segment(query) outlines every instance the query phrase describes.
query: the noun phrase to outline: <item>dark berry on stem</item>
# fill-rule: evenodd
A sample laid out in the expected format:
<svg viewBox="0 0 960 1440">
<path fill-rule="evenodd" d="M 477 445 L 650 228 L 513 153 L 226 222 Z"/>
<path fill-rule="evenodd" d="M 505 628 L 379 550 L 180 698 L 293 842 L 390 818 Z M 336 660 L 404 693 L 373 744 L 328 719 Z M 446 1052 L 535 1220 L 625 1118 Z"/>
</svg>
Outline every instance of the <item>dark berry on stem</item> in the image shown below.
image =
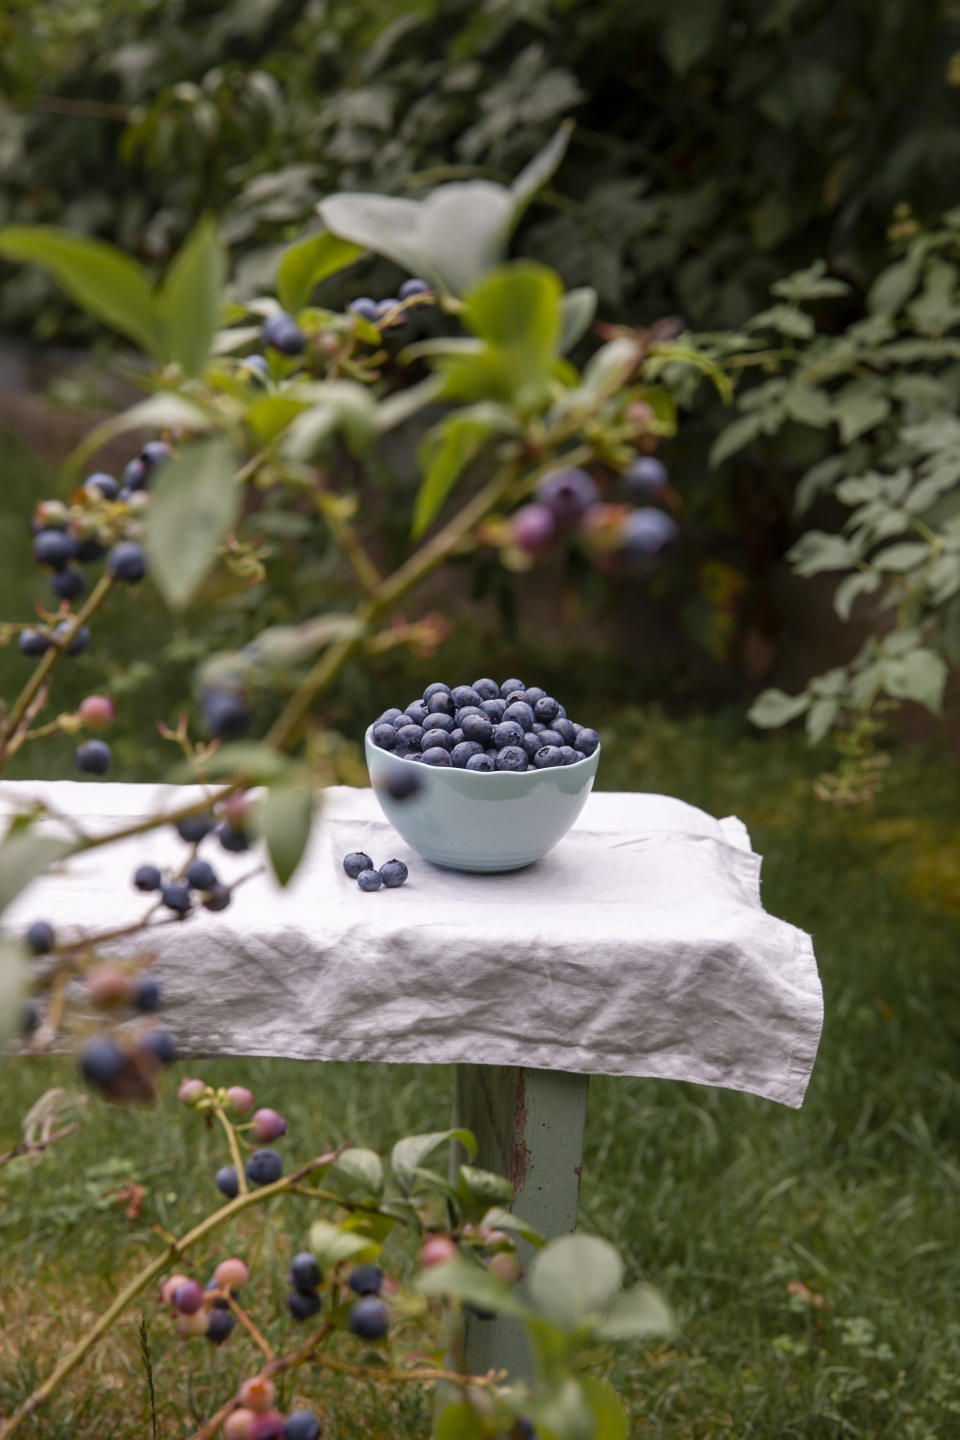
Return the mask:
<svg viewBox="0 0 960 1440">
<path fill-rule="evenodd" d="M 50 576 L 50 585 L 53 592 L 58 598 L 69 601 L 77 598 L 84 593 L 87 587 L 86 579 L 80 571 L 68 568 L 55 572 Z"/>
<path fill-rule="evenodd" d="M 396 888 L 402 885 L 408 877 L 408 869 L 405 863 L 396 859 L 391 859 L 381 866 L 379 872 L 383 885 L 388 888 Z"/>
<path fill-rule="evenodd" d="M 209 1316 L 206 1337 L 211 1343 L 219 1345 L 225 1341 L 235 1327 L 235 1318 L 229 1309 L 214 1308 Z"/>
<path fill-rule="evenodd" d="M 343 867 L 346 874 L 352 879 L 356 879 L 362 871 L 373 869 L 373 863 L 370 857 L 364 852 L 352 852 L 343 859 Z"/>
<path fill-rule="evenodd" d="M 100 560 L 105 553 L 105 547 L 95 533 L 78 539 L 75 558 L 82 563 L 90 563 Z"/>
<path fill-rule="evenodd" d="M 112 547 L 108 553 L 106 564 L 107 571 L 117 580 L 125 583 L 134 584 L 142 580 L 146 572 L 146 558 L 142 545 L 132 541 L 121 541 Z"/>
<path fill-rule="evenodd" d="M 598 487 L 590 475 L 578 466 L 553 472 L 544 478 L 537 491 L 537 500 L 552 511 L 556 519 L 564 521 L 575 520 L 601 498 Z"/>
<path fill-rule="evenodd" d="M 246 1179 L 250 1185 L 257 1187 L 268 1185 L 280 1179 L 283 1173 L 283 1162 L 281 1157 L 276 1151 L 269 1149 L 256 1149 L 246 1162 L 245 1171 Z"/>
<path fill-rule="evenodd" d="M 139 1043 L 140 1049 L 150 1054 L 162 1065 L 172 1064 L 177 1058 L 176 1044 L 172 1036 L 168 1031 L 157 1030 L 150 1032 L 141 1039 Z"/>
<path fill-rule="evenodd" d="M 199 844 L 214 828 L 216 823 L 213 817 L 208 814 L 189 816 L 176 823 L 176 831 L 184 841 L 191 844 Z"/>
<path fill-rule="evenodd" d="M 120 485 L 115 478 L 103 472 L 97 472 L 89 476 L 84 483 L 83 489 L 90 498 L 111 501 L 116 500 L 120 490 Z"/>
<path fill-rule="evenodd" d="M 652 456 L 643 456 L 632 462 L 624 473 L 624 478 L 631 493 L 639 498 L 652 499 L 657 497 L 662 491 L 667 482 L 667 469 L 660 460 Z"/>
<path fill-rule="evenodd" d="M 55 529 L 43 529 L 36 534 L 33 544 L 33 557 L 37 563 L 58 570 L 63 569 L 69 561 L 76 556 L 76 539 L 66 531 Z"/>
<path fill-rule="evenodd" d="M 229 739 L 239 738 L 247 732 L 250 722 L 250 713 L 245 697 L 237 692 L 214 690 L 208 690 L 201 696 L 201 707 L 205 726 L 209 734 L 214 737 Z"/>
<path fill-rule="evenodd" d="M 69 657 L 75 657 L 86 649 L 90 641 L 90 629 L 86 626 L 81 626 L 64 648 L 64 653 Z M 58 623 L 53 630 L 53 639 L 62 647 L 66 635 L 73 626 L 73 620 L 65 620 Z"/>
<path fill-rule="evenodd" d="M 249 1423 L 249 1427 L 246 1431 L 246 1440 L 284 1440 L 284 1417 L 275 1409 L 254 1414 L 253 1418 Z"/>
<path fill-rule="evenodd" d="M 225 822 L 217 831 L 218 839 L 225 850 L 234 853 L 242 853 L 249 849 L 250 839 L 246 831 L 233 826 Z"/>
<path fill-rule="evenodd" d="M 239 1184 L 237 1172 L 234 1166 L 225 1166 L 216 1171 L 215 1182 L 217 1189 L 229 1199 L 235 1198 L 239 1193 Z"/>
<path fill-rule="evenodd" d="M 97 1037 L 87 1043 L 80 1056 L 80 1070 L 85 1079 L 90 1083 L 102 1089 L 106 1089 L 116 1081 L 128 1063 L 127 1055 L 114 1040 L 104 1037 Z"/>
<path fill-rule="evenodd" d="M 158 867 L 150 864 L 144 864 L 137 869 L 134 875 L 133 883 L 138 890 L 145 892 L 154 892 L 162 887 L 162 874 Z"/>
<path fill-rule="evenodd" d="M 357 1295 L 379 1294 L 383 1281 L 383 1273 L 377 1265 L 372 1263 L 365 1263 L 356 1266 L 350 1273 L 348 1277 L 348 1285 Z"/>
<path fill-rule="evenodd" d="M 404 282 L 400 287 L 398 293 L 401 300 L 408 299 L 415 295 L 424 294 L 429 294 L 431 290 L 430 285 L 424 280 L 417 277 L 412 277 Z"/>
<path fill-rule="evenodd" d="M 29 658 L 41 658 L 49 648 L 51 643 L 49 637 L 41 631 L 33 629 L 28 629 L 21 632 L 19 639 L 19 647 L 22 654 Z"/>
<path fill-rule="evenodd" d="M 655 508 L 645 507 L 635 510 L 627 516 L 622 529 L 620 553 L 629 561 L 639 561 L 658 554 L 679 534 L 676 522 L 663 511 Z"/>
<path fill-rule="evenodd" d="M 302 1322 L 317 1314 L 321 1308 L 321 1298 L 316 1292 L 304 1293 L 294 1288 L 287 1294 L 287 1307 L 291 1316 L 295 1321 Z"/>
<path fill-rule="evenodd" d="M 131 491 L 146 489 L 149 481 L 150 469 L 148 464 L 142 457 L 138 456 L 129 462 L 123 471 L 123 483 L 124 489 Z"/>
<path fill-rule="evenodd" d="M 378 871 L 371 868 L 361 871 L 357 877 L 357 883 L 360 889 L 365 892 L 371 893 L 381 888 L 382 880 Z"/>
<path fill-rule="evenodd" d="M 171 458 L 172 453 L 169 445 L 163 440 L 145 442 L 139 457 L 151 473 Z"/>
<path fill-rule="evenodd" d="M 172 882 L 163 888 L 162 895 L 163 905 L 177 913 L 184 914 L 190 910 L 192 901 L 189 886 L 182 882 Z"/>
<path fill-rule="evenodd" d="M 52 926 L 47 921 L 36 921 L 31 924 L 26 933 L 25 939 L 28 946 L 34 954 L 45 954 L 51 950 L 55 941 L 55 934 Z"/>
<path fill-rule="evenodd" d="M 318 1440 L 320 1432 L 319 1422 L 312 1412 L 304 1410 L 298 1410 L 289 1413 L 285 1421 L 283 1434 L 284 1440 Z"/>
<path fill-rule="evenodd" d="M 382 1300 L 372 1295 L 360 1298 L 351 1309 L 348 1321 L 351 1332 L 360 1338 L 372 1341 L 385 1337 L 389 1330 L 390 1318 L 388 1309 Z"/>
<path fill-rule="evenodd" d="M 298 1291 L 308 1294 L 316 1290 L 321 1282 L 321 1275 L 314 1256 L 311 1252 L 299 1252 L 294 1258 L 291 1264 L 290 1277 L 290 1282 Z"/>
<path fill-rule="evenodd" d="M 216 873 L 211 865 L 203 859 L 195 858 L 188 866 L 186 872 L 186 880 L 191 887 L 201 891 L 208 892 L 216 888 L 219 882 Z"/>
<path fill-rule="evenodd" d="M 135 1008 L 144 1013 L 152 1013 L 158 1011 L 160 1004 L 160 991 L 158 983 L 152 976 L 144 975 L 135 978 L 132 994 L 132 1001 Z"/>
<path fill-rule="evenodd" d="M 196 1280 L 189 1280 L 177 1286 L 173 1293 L 173 1306 L 183 1314 L 195 1314 L 203 1304 L 204 1293 L 202 1288 Z"/>
<path fill-rule="evenodd" d="M 361 296 L 351 301 L 347 308 L 351 312 L 373 323 L 377 322 L 379 310 L 378 302 L 368 296 Z"/>
<path fill-rule="evenodd" d="M 103 775 L 109 770 L 111 759 L 111 748 L 106 742 L 96 739 L 91 739 L 80 744 L 75 751 L 75 763 L 79 771 L 86 773 Z"/>
<path fill-rule="evenodd" d="M 231 890 L 226 885 L 218 884 L 211 889 L 202 902 L 204 907 L 210 912 L 219 912 L 225 910 L 230 905 L 232 898 Z"/>
<path fill-rule="evenodd" d="M 213 1302 L 214 1310 L 229 1310 L 229 1304 L 227 1300 L 221 1292 L 221 1287 L 214 1277 L 204 1288 L 205 1292 L 208 1295 L 213 1292 L 218 1292 Z M 238 1187 L 234 1191 L 234 1196 L 238 1191 Z M 232 1170 L 233 1167 L 226 1167 Z"/>
<path fill-rule="evenodd" d="M 264 344 L 287 356 L 295 356 L 302 353 L 306 344 L 306 337 L 292 316 L 283 313 L 269 317 L 263 324 L 261 333 Z"/>
</svg>

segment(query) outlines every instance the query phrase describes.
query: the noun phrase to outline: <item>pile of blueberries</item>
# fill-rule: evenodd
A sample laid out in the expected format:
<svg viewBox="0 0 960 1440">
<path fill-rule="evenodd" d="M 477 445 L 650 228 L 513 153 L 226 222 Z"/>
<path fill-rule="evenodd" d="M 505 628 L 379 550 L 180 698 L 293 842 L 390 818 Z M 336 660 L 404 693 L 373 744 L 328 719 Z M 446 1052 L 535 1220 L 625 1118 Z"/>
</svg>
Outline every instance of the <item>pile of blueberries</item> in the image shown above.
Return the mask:
<svg viewBox="0 0 960 1440">
<path fill-rule="evenodd" d="M 371 736 L 378 747 L 408 760 L 435 766 L 515 773 L 576 764 L 594 753 L 600 744 L 598 733 L 569 719 L 564 706 L 540 687 L 525 687 L 521 680 L 510 678 L 500 685 L 487 677 L 468 685 L 450 686 L 440 682 L 428 685 L 421 698 L 413 701 L 403 710 L 391 707 L 375 720 Z"/>
<path fill-rule="evenodd" d="M 397 888 L 405 883 L 408 877 L 408 868 L 405 863 L 397 859 L 391 859 L 378 869 L 374 867 L 372 859 L 366 853 L 357 851 L 349 853 L 343 860 L 344 871 L 351 879 L 355 879 L 360 889 L 366 892 L 373 892 L 384 886 L 388 888 Z"/>
</svg>

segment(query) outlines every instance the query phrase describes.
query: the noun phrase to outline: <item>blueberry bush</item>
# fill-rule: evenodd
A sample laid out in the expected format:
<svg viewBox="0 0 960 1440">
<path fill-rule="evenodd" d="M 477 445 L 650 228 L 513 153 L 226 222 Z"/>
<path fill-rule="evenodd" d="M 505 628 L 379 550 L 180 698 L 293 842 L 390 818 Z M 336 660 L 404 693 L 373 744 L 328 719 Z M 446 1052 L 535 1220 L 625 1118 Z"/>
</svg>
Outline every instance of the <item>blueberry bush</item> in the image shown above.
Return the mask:
<svg viewBox="0 0 960 1440">
<path fill-rule="evenodd" d="M 936 715 L 942 712 L 948 666 L 960 656 L 960 431 L 960 210 L 949 211 L 935 228 L 924 227 L 902 206 L 889 231 L 893 256 L 869 289 L 863 317 L 837 328 L 830 307 L 843 302 L 850 287 L 820 263 L 773 286 L 774 304 L 722 343 L 726 357 L 748 376 L 738 392 L 738 416 L 719 436 L 712 455 L 718 463 L 749 448 L 756 456 L 776 450 L 804 460 L 795 488 L 795 509 L 801 514 L 828 498 L 836 504 L 836 527 L 806 529 L 787 556 L 800 577 L 838 572 L 833 608 L 843 623 L 856 612 L 872 619 L 872 631 L 850 660 L 815 678 L 796 696 L 769 688 L 756 699 L 750 716 L 759 726 L 777 726 L 802 717 L 812 743 L 834 733 L 841 749 L 841 764 L 819 786 L 822 796 L 850 802 L 872 797 L 887 757 L 876 745 L 886 716 L 904 701 L 915 701 Z"/>
<path fill-rule="evenodd" d="M 3 622 L 0 639 L 35 665 L 0 713 L 0 767 L 36 738 L 65 738 L 82 775 L 110 773 L 111 746 L 96 733 L 113 723 L 114 697 L 89 694 L 76 709 L 47 718 L 54 679 L 94 641 L 98 616 L 116 599 L 135 612 L 138 586 L 154 584 L 173 612 L 207 595 L 211 614 L 267 587 L 268 536 L 326 526 L 341 566 L 327 608 L 295 626 L 268 626 L 242 649 L 215 652 L 195 676 L 202 734 L 184 717 L 162 731 L 180 756 L 168 779 L 202 783 L 203 793 L 116 832 L 96 833 L 39 806 L 15 815 L 0 848 L 0 912 L 51 864 L 163 826 L 175 826 L 185 847 L 181 865 L 164 873 L 145 853 L 131 880 L 147 908 L 136 924 L 63 937 L 41 916 L 20 936 L 4 930 L 0 960 L 3 1024 L 29 1052 L 75 1042 L 82 1076 L 107 1102 L 149 1102 L 177 1046 L 162 1024 L 162 993 L 150 971 L 151 931 L 241 902 L 198 848 L 214 832 L 228 853 L 261 846 L 278 885 L 290 881 L 308 844 L 318 794 L 331 777 L 328 710 L 347 662 L 436 641 L 436 623 L 398 615 L 397 604 L 452 558 L 486 547 L 507 568 L 526 570 L 550 547 L 573 546 L 598 566 L 645 564 L 673 539 L 677 526 L 658 505 L 665 478 L 652 451 L 677 423 L 669 376 L 720 372 L 672 326 L 603 327 L 598 346 L 587 343 L 597 297 L 588 287 L 565 292 L 556 274 L 538 262 L 503 260 L 508 239 L 525 207 L 559 164 L 569 135 L 563 128 L 509 188 L 483 180 L 443 185 L 421 202 L 360 193 L 332 195 L 319 205 L 323 225 L 282 252 L 273 294 L 238 302 L 227 297 L 228 256 L 215 224 L 201 219 L 158 285 L 134 259 L 101 241 L 44 226 L 0 228 L 0 254 L 50 271 L 75 301 L 137 345 L 150 365 L 135 372 L 146 398 L 95 427 L 65 465 L 65 499 L 39 499 L 32 515 L 34 561 L 48 574 L 53 600 L 34 617 Z M 393 1148 L 390 1181 L 380 1156 L 356 1147 L 321 1155 L 288 1172 L 277 1149 L 286 1121 L 267 1106 L 238 1126 L 255 1102 L 243 1085 L 216 1091 L 191 1078 L 180 1090 L 184 1104 L 222 1126 L 230 1155 L 212 1183 L 227 1203 L 183 1237 L 162 1233 L 163 1247 L 0 1429 L 5 1440 L 63 1383 L 131 1302 L 241 1209 L 295 1192 L 335 1207 L 310 1229 L 310 1254 L 292 1275 L 289 1315 L 319 1325 L 297 1350 L 281 1355 L 236 1299 L 244 1262 L 226 1258 L 207 1287 L 179 1269 L 162 1284 L 179 1333 L 223 1344 L 238 1325 L 264 1353 L 266 1367 L 196 1433 L 251 1440 L 310 1435 L 311 1417 L 276 1412 L 272 1377 L 316 1358 L 328 1334 L 345 1330 L 368 1344 L 388 1344 L 395 1320 L 425 1314 L 440 1327 L 431 1366 L 410 1370 L 391 1357 L 387 1374 L 439 1384 L 441 1356 L 456 1349 L 459 1304 L 524 1322 L 538 1363 L 532 1390 L 507 1390 L 493 1377 L 455 1377 L 438 1425 L 444 1440 L 540 1434 L 547 1440 L 626 1436 L 626 1422 L 610 1387 L 582 1373 L 581 1350 L 592 1339 L 662 1334 L 671 1321 L 661 1300 L 645 1289 L 620 1293 L 621 1263 L 605 1242 L 580 1236 L 546 1245 L 530 1265 L 527 1300 L 511 1290 L 520 1272 L 508 1231 L 537 1248 L 540 1239 L 507 1213 L 507 1183 L 466 1163 L 450 1185 L 421 1164 L 446 1136 L 408 1137 Z M 384 433 L 426 415 L 407 555 L 390 571 L 357 531 L 359 478 Z M 391 297 L 355 296 L 342 311 L 318 304 L 314 292 L 372 249 L 411 274 Z M 388 1232 L 405 1224 L 427 1245 L 424 1272 L 406 1297 L 372 1271 Z M 89 467 L 106 441 L 145 432 L 119 478 Z M 388 865 L 356 872 L 391 889 L 405 878 Z M 433 333 L 418 339 L 416 317 L 425 310 L 439 318 Z M 578 369 L 568 354 L 580 342 L 592 352 Z M 472 1156 L 472 1136 L 453 1136 Z"/>
</svg>

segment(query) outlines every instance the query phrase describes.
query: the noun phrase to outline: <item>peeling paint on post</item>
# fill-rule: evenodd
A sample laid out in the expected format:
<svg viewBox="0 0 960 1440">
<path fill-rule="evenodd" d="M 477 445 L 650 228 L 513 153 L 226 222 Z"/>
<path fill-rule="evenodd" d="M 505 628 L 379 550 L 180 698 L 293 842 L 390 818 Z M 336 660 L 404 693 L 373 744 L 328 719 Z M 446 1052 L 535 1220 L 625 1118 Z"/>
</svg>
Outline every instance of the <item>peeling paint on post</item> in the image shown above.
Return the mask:
<svg viewBox="0 0 960 1440">
<path fill-rule="evenodd" d="M 589 1076 L 564 1072 L 506 1067 L 462 1065 L 457 1067 L 455 1123 L 473 1131 L 478 1141 L 477 1165 L 506 1175 L 513 1184 L 514 1210 L 549 1239 L 571 1232 L 576 1228 L 581 1174 L 583 1140 Z M 521 1328 L 516 1323 L 502 1320 L 482 1322 L 468 1315 L 466 1330 L 467 1360 L 473 1373 L 483 1373 L 490 1368 L 506 1369 L 517 1379 L 530 1374 L 530 1360 Z M 535 1251 L 522 1241 L 517 1254 L 525 1268 Z"/>
</svg>

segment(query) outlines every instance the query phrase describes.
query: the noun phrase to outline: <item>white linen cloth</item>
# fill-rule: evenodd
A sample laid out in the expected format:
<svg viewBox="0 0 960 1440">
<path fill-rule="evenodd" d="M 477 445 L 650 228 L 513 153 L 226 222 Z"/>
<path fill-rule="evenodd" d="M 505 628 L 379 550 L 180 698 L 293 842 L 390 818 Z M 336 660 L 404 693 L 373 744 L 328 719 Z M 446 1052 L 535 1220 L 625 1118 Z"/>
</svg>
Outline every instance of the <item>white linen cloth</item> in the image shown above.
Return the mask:
<svg viewBox="0 0 960 1440">
<path fill-rule="evenodd" d="M 381 814 L 372 790 L 329 788 L 304 861 L 285 892 L 264 872 L 238 889 L 228 910 L 214 915 L 200 908 L 184 923 L 164 925 L 134 944 L 157 955 L 153 971 L 163 988 L 162 1024 L 175 1034 L 182 1056 L 233 1054 L 317 1060 L 478 1063 L 681 1080 L 745 1091 L 799 1108 L 816 1055 L 822 1021 L 822 995 L 810 936 L 763 911 L 759 888 L 760 863 L 741 820 L 719 820 L 673 797 L 636 793 L 593 793 L 574 828 L 545 859 L 519 872 L 487 875 L 443 870 L 413 854 Z M 138 863 L 182 866 L 188 848 L 170 827 L 75 857 L 20 895 L 4 919 L 11 930 L 45 917 L 66 937 L 72 925 L 112 930 L 143 915 L 150 901 L 130 883 Z M 0 784 L 0 814 L 24 809 L 35 796 L 98 834 L 201 795 L 193 786 L 23 781 Z M 409 880 L 399 889 L 365 893 L 342 871 L 342 857 L 353 850 L 365 850 L 378 865 L 395 856 L 409 864 Z M 234 856 L 209 837 L 200 849 L 228 884 L 263 861 L 259 848 Z"/>
</svg>

